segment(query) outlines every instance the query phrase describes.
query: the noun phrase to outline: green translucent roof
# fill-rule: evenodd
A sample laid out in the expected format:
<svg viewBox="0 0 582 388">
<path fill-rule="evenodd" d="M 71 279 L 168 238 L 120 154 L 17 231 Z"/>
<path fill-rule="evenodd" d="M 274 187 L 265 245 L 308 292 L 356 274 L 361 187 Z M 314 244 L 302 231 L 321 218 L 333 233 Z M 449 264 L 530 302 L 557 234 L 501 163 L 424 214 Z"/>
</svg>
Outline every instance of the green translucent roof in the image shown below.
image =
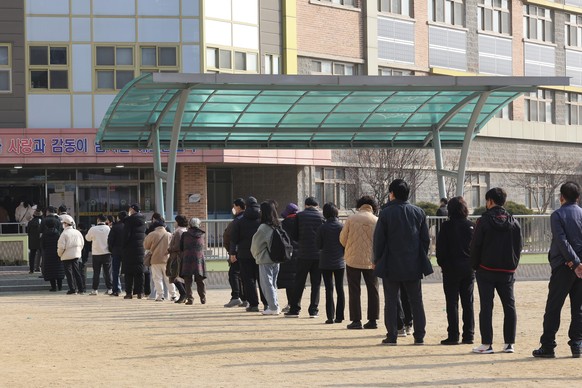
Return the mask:
<svg viewBox="0 0 582 388">
<path fill-rule="evenodd" d="M 246 75 L 208 74 L 147 74 L 132 81 L 117 95 L 108 110 L 97 133 L 97 141 L 103 148 L 151 148 L 152 129 L 159 128 L 160 147 L 168 147 L 173 134 L 176 111 L 181 117 L 178 138 L 180 148 L 301 148 L 430 147 L 434 128 L 439 131 L 442 147 L 461 147 L 468 127 L 476 135 L 495 113 L 523 93 L 534 91 L 541 85 L 568 85 L 568 77 L 471 77 L 421 76 L 414 77 Z M 182 115 L 180 101 L 183 91 L 188 91 Z"/>
</svg>

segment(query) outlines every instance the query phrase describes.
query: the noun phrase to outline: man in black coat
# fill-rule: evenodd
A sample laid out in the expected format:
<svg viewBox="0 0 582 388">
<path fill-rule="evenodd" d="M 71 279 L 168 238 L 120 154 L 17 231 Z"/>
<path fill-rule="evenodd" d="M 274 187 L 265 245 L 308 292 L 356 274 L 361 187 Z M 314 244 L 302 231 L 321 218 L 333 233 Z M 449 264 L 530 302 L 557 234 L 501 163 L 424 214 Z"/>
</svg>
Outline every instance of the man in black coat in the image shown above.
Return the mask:
<svg viewBox="0 0 582 388">
<path fill-rule="evenodd" d="M 29 256 L 29 272 L 31 275 L 35 271 L 40 271 L 40 241 L 41 233 L 42 211 L 36 209 L 33 214 L 33 218 L 28 222 L 27 227 L 28 240 Z"/>
<path fill-rule="evenodd" d="M 125 275 L 125 284 L 126 294 L 124 299 L 131 299 L 134 292 L 139 300 L 143 297 L 144 283 L 144 259 L 145 251 L 143 243 L 145 238 L 146 224 L 138 204 L 132 204 L 128 211 L 129 216 L 124 219 L 122 271 Z"/>
<path fill-rule="evenodd" d="M 297 270 L 294 287 L 293 298 L 290 302 L 290 308 L 284 317 L 295 318 L 299 317 L 301 307 L 301 301 L 308 273 L 310 277 L 311 288 L 310 303 L 308 310 L 309 315 L 312 319 L 318 317 L 321 279 L 321 271 L 319 267 L 319 251 L 316 241 L 316 234 L 317 230 L 325 221 L 324 217 L 318 209 L 318 203 L 314 197 L 308 197 L 305 201 L 305 209 L 297 214 L 295 222 L 295 227 L 290 236 L 293 240 L 297 241 L 299 246 L 297 266 Z"/>
<path fill-rule="evenodd" d="M 118 296 L 121 292 L 121 286 L 120 273 L 123 254 L 124 244 L 123 238 L 124 236 L 124 220 L 127 216 L 127 211 L 120 211 L 117 216 L 116 222 L 114 223 L 108 236 L 108 245 L 109 249 L 112 254 L 112 269 L 113 291 L 112 296 Z"/>
</svg>

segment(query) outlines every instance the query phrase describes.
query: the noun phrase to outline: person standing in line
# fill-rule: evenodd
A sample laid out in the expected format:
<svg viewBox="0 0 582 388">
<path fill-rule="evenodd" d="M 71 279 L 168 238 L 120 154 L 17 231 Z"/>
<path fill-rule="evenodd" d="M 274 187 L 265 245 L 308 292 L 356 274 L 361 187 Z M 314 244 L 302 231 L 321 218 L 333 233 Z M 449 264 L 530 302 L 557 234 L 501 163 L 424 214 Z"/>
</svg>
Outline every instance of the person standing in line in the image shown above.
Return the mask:
<svg viewBox="0 0 582 388">
<path fill-rule="evenodd" d="M 128 212 L 129 215 L 124 219 L 123 251 L 122 264 L 122 271 L 125 275 L 125 284 L 126 294 L 123 299 L 132 299 L 134 292 L 139 300 L 144 297 L 144 258 L 145 252 L 143 244 L 145 237 L 146 224 L 143 216 L 137 203 L 130 205 Z"/>
<path fill-rule="evenodd" d="M 164 298 L 164 296 L 169 297 L 167 288 L 162 295 L 157 295 L 156 289 L 154 285 L 153 276 L 151 268 L 151 262 L 147 263 L 144 262 L 144 293 L 148 300 L 154 300 L 160 297 Z M 146 237 L 158 227 L 160 223 L 165 225 L 165 221 L 162 215 L 158 212 L 154 212 L 151 217 L 149 225 L 148 224 L 145 233 Z M 166 230 L 169 234 L 170 232 L 169 228 L 166 225 Z"/>
<path fill-rule="evenodd" d="M 33 218 L 33 215 L 36 209 L 36 205 L 33 206 L 27 199 L 23 198 L 19 205 L 15 210 L 15 219 L 20 225 L 20 232 L 25 233 L 27 232 L 24 229 L 27 225 Z"/>
<path fill-rule="evenodd" d="M 186 305 L 192 305 L 194 300 L 192 288 L 193 281 L 197 287 L 197 292 L 199 296 L 201 305 L 206 303 L 206 287 L 204 281 L 206 278 L 206 266 L 204 252 L 204 245 L 205 247 L 204 236 L 205 232 L 200 229 L 201 223 L 200 219 L 196 218 L 191 218 L 189 222 L 189 228 L 181 235 L 180 248 L 182 255 L 181 276 L 184 280 L 187 297 Z"/>
<path fill-rule="evenodd" d="M 505 344 L 503 348 L 503 353 L 513 353 L 516 333 L 517 317 L 514 294 L 515 271 L 518 266 L 523 245 L 520 224 L 503 206 L 506 201 L 507 195 L 504 189 L 496 187 L 491 189 L 485 194 L 486 206 L 487 210 L 477 221 L 475 231 L 471 243 L 470 252 L 473 269 L 476 269 L 476 277 L 480 299 L 480 309 L 479 320 L 481 336 L 481 345 L 473 349 L 473 353 L 488 354 L 495 352 L 492 347 L 493 337 L 492 317 L 495 291 L 497 291 L 503 307 L 504 315 L 503 331 Z"/>
<path fill-rule="evenodd" d="M 47 217 L 43 223 L 45 227 L 41 237 L 41 247 L 43 254 L 43 276 L 45 281 L 49 281 L 51 286 L 49 291 L 54 292 L 62 290 L 62 284 L 65 273 L 63 265 L 58 255 L 58 241 L 61 233 L 59 227 L 60 221 L 55 217 Z"/>
<path fill-rule="evenodd" d="M 69 212 L 68 214 L 68 209 L 66 205 L 63 204 L 58 207 L 58 215 L 61 220 L 62 220 L 62 216 L 68 215 L 70 216 Z M 76 224 L 73 218 L 73 224 L 72 226 L 75 230 L 76 228 Z"/>
<path fill-rule="evenodd" d="M 321 270 L 325 288 L 326 300 L 326 324 L 341 323 L 344 319 L 345 302 L 344 285 L 344 274 L 345 270 L 344 249 L 340 242 L 340 236 L 343 226 L 339 221 L 338 216 L 338 208 L 332 203 L 326 203 L 323 207 L 323 215 L 327 221 L 317 229 L 316 240 L 320 253 L 319 267 Z M 334 300 L 333 296 L 334 288 L 334 279 L 337 296 L 337 305 L 334 307 Z"/>
<path fill-rule="evenodd" d="M 178 299 L 175 285 L 168 278 L 166 274 L 166 267 L 169 256 L 168 249 L 172 234 L 166 230 L 165 220 L 161 217 L 153 223 L 155 227 L 153 231 L 146 236 L 144 242 L 144 248 L 152 252 L 151 259 L 151 265 L 150 265 L 154 287 L 155 287 L 156 295 L 155 301 L 164 301 L 164 286 L 168 291 L 168 297 L 173 301 Z"/>
<path fill-rule="evenodd" d="M 436 212 L 436 216 L 443 217 L 445 217 L 449 215 L 448 206 L 448 202 L 447 198 L 441 198 L 440 201 L 439 207 Z"/>
<path fill-rule="evenodd" d="M 259 297 L 264 306 L 263 310 L 268 307 L 268 303 L 263 293 L 259 281 L 259 291 L 257 294 L 257 281 L 259 278 L 259 268 L 250 250 L 253 235 L 255 234 L 260 224 L 260 207 L 255 197 L 247 197 L 245 204 L 245 209 L 241 218 L 234 221 L 232 225 L 232 230 L 230 234 L 230 241 L 229 254 L 231 263 L 240 262 L 241 277 L 243 282 L 243 286 L 249 305 L 246 309 L 247 312 L 259 312 Z"/>
<path fill-rule="evenodd" d="M 458 302 L 460 297 L 463 313 L 462 340 L 462 344 L 473 344 L 474 336 L 474 319 L 473 296 L 475 275 L 471 265 L 470 256 L 470 245 L 476 225 L 468 219 L 468 208 L 462 196 L 451 198 L 447 205 L 449 219 L 443 223 L 437 237 L 436 248 L 437 263 L 442 268 L 444 295 L 445 293 L 448 328 L 448 337 L 441 341 L 441 345 L 459 345 L 459 315 Z"/>
<path fill-rule="evenodd" d="M 287 302 L 286 306 L 282 309 L 283 314 L 289 311 L 294 291 L 294 286 L 297 268 L 298 244 L 296 240 L 290 239 L 293 246 L 293 252 L 290 260 L 280 264 L 278 277 L 277 278 L 277 287 L 286 291 Z M 281 223 L 282 229 L 286 231 L 290 237 L 292 232 L 295 229 L 296 215 L 298 211 L 298 206 L 293 203 L 289 203 L 281 214 L 283 219 Z"/>
<path fill-rule="evenodd" d="M 261 203 L 260 207 L 261 217 L 261 223 L 255 234 L 253 235 L 250 249 L 251 253 L 259 267 L 259 278 L 260 284 L 267 302 L 267 308 L 262 311 L 262 315 L 279 315 L 280 311 L 276 286 L 279 269 L 279 264 L 272 261 L 269 251 L 274 229 L 280 227 L 279 221 L 277 215 L 277 210 L 273 202 L 266 201 Z"/>
<path fill-rule="evenodd" d="M 297 241 L 299 246 L 297 274 L 295 279 L 294 292 L 289 311 L 285 313 L 285 317 L 292 318 L 298 318 L 301 310 L 301 301 L 305 287 L 307 276 L 309 273 L 311 286 L 310 303 L 308 310 L 310 318 L 317 318 L 319 311 L 318 304 L 319 306 L 321 279 L 321 271 L 319 268 L 319 250 L 316 243 L 316 231 L 325 221 L 324 217 L 318 209 L 319 204 L 314 197 L 308 197 L 305 201 L 305 208 L 302 212 L 298 212 L 296 217 L 295 228 L 290 235 L 291 239 Z"/>
<path fill-rule="evenodd" d="M 166 268 L 166 274 L 168 277 L 169 282 L 172 282 L 179 293 L 179 297 L 174 302 L 180 304 L 186 302 L 187 298 L 184 283 L 184 279 L 180 278 L 180 274 L 182 259 L 182 253 L 180 249 L 180 243 L 182 235 L 188 228 L 188 221 L 186 217 L 182 215 L 178 215 L 175 217 L 176 227 L 172 235 L 168 249 L 169 256 Z"/>
<path fill-rule="evenodd" d="M 108 248 L 112 256 L 112 285 L 113 287 L 111 296 L 119 296 L 121 292 L 121 281 L 120 276 L 124 245 L 123 239 L 124 233 L 124 220 L 127 216 L 127 211 L 120 211 L 117 215 L 116 220 L 111 227 L 107 242 Z"/>
<path fill-rule="evenodd" d="M 349 311 L 351 323 L 347 325 L 347 329 L 377 329 L 377 321 L 379 317 L 380 304 L 378 284 L 378 278 L 374 275 L 373 264 L 373 236 L 378 217 L 374 214 L 378 212 L 378 205 L 374 198 L 366 195 L 361 197 L 356 203 L 357 213 L 348 217 L 340 234 L 340 243 L 344 246 L 349 298 Z M 368 303 L 367 316 L 368 322 L 362 326 L 361 295 L 361 280 L 362 276 L 366 286 Z"/>
<path fill-rule="evenodd" d="M 226 308 L 237 307 L 247 303 L 244 294 L 244 289 L 240 274 L 240 263 L 237 261 L 232 262 L 229 255 L 228 261 L 229 269 L 228 274 L 228 278 L 231 289 L 231 300 L 223 306 Z M 223 245 L 227 252 L 230 252 L 231 237 L 231 233 L 234 221 L 242 219 L 245 208 L 245 204 L 243 198 L 238 198 L 233 201 L 232 208 L 233 220 L 227 226 L 223 233 Z"/>
<path fill-rule="evenodd" d="M 110 295 L 113 293 L 112 276 L 112 268 L 111 270 L 112 260 L 111 253 L 108 246 L 108 237 L 111 231 L 110 227 L 106 225 L 107 217 L 101 213 L 97 218 L 97 225 L 91 227 L 85 236 L 85 239 L 92 244 L 92 265 L 93 271 L 92 290 L 90 295 L 97 295 L 98 291 L 101 271 L 103 268 L 103 276 L 107 290 L 105 294 Z"/>
<path fill-rule="evenodd" d="M 555 338 L 560 326 L 561 311 L 567 295 L 570 299 L 571 320 L 568 333 L 569 339 L 568 343 L 573 358 L 580 358 L 582 351 L 582 267 L 581 263 L 582 255 L 582 210 L 577 202 L 580 198 L 581 189 L 577 183 L 570 181 L 563 184 L 560 188 L 560 201 L 561 207 L 553 212 L 550 218 L 552 234 L 552 240 L 548 256 L 552 271 L 548 288 L 548 294 L 543 321 L 543 333 L 540 339 L 541 347 L 532 352 L 534 357 L 543 358 L 554 358 L 556 343 Z"/>
<path fill-rule="evenodd" d="M 81 257 L 82 249 L 84 245 L 84 239 L 81 233 L 73 227 L 74 221 L 70 215 L 64 215 L 60 218 L 64 229 L 59 238 L 57 252 L 63 264 L 69 289 L 68 294 L 84 294 L 85 290 L 83 287 L 83 283 L 78 265 L 78 261 Z"/>
<path fill-rule="evenodd" d="M 29 274 L 33 274 L 35 271 L 40 271 L 40 259 L 37 260 L 37 256 L 40 257 L 40 240 L 41 234 L 42 212 L 38 209 L 33 212 L 33 218 L 28 222 L 27 227 L 28 240 L 29 256 Z"/>
<path fill-rule="evenodd" d="M 426 217 L 422 209 L 408 202 L 410 190 L 409 186 L 403 179 L 394 179 L 389 186 L 389 195 L 390 201 L 379 216 L 374 233 L 373 247 L 375 268 L 375 274 L 383 279 L 385 306 L 384 312 L 387 335 L 381 344 L 390 345 L 396 345 L 398 333 L 397 322 L 399 290 L 402 284 L 406 289 L 413 312 L 414 345 L 424 345 L 426 321 L 422 295 L 421 280 L 423 276 L 433 272 L 428 257 L 428 252 L 430 241 Z"/>
</svg>

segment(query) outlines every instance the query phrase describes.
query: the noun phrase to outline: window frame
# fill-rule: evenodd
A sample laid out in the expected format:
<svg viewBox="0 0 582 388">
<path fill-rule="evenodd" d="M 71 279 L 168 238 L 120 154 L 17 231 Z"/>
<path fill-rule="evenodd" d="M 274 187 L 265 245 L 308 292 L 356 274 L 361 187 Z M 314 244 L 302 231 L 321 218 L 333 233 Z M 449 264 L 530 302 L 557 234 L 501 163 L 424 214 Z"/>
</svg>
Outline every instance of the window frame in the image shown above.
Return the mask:
<svg viewBox="0 0 582 388">
<path fill-rule="evenodd" d="M 0 89 L 0 94 L 12 94 L 12 44 L 8 43 L 0 42 L 0 48 L 7 48 L 7 64 L 0 64 L 0 72 L 6 72 L 8 75 L 8 89 L 4 90 L 5 89 Z"/>
<path fill-rule="evenodd" d="M 511 4 L 510 0 L 479 0 L 477 5 L 478 9 L 478 18 L 479 30 L 482 31 L 490 32 L 508 36 L 511 36 L 512 29 L 511 22 L 512 13 L 511 10 Z M 486 12 L 491 12 L 491 28 L 487 28 L 486 23 Z M 504 14 L 507 18 L 507 32 L 504 27 Z M 495 22 L 497 19 L 497 28 L 495 28 Z M 501 3 L 501 5 L 496 5 L 495 2 Z M 504 2 L 507 7 L 504 8 Z"/>
<path fill-rule="evenodd" d="M 71 83 L 70 58 L 71 52 L 69 43 L 36 43 L 32 44 L 27 44 L 27 60 L 28 88 L 29 92 L 69 92 L 71 89 Z M 42 47 L 46 48 L 47 54 L 47 64 L 38 64 L 32 65 L 30 52 L 31 48 L 38 48 Z M 62 72 L 62 71 L 66 72 L 66 79 L 67 85 L 63 88 L 55 88 L 51 87 L 51 72 Z M 66 64 L 51 64 L 51 48 L 62 48 L 66 49 Z M 47 83 L 46 87 L 33 87 L 32 72 L 47 72 Z"/>
<path fill-rule="evenodd" d="M 532 4 L 523 4 L 523 35 L 524 39 L 549 43 L 555 43 L 554 24 L 554 13 L 551 9 Z M 535 33 L 532 33 L 532 24 L 535 20 Z M 538 30 L 542 30 L 542 34 L 541 39 L 539 36 Z M 538 15 L 540 11 L 544 12 L 543 16 Z M 551 35 L 548 40 L 547 34 L 549 31 Z"/>
<path fill-rule="evenodd" d="M 466 11 L 466 7 L 465 0 L 431 0 L 429 10 L 431 22 L 443 24 L 458 27 L 466 27 L 466 19 L 465 15 Z M 439 9 L 439 4 L 440 6 L 440 12 Z"/>
<path fill-rule="evenodd" d="M 403 17 L 414 18 L 414 0 L 378 0 L 378 12 L 402 16 Z M 400 10 L 393 10 L 393 2 L 396 1 L 400 4 Z M 407 9 L 403 6 L 407 2 Z M 409 12 L 403 13 L 407 10 Z"/>
<path fill-rule="evenodd" d="M 564 29 L 565 37 L 564 42 L 566 47 L 582 48 L 582 15 L 570 14 L 566 14 L 566 19 Z M 572 44 L 572 31 L 575 30 L 576 32 L 575 36 L 576 40 L 575 44 Z"/>
<path fill-rule="evenodd" d="M 332 202 L 340 209 L 348 209 L 349 193 L 349 184 L 346 178 L 348 175 L 345 168 L 335 167 L 329 167 L 316 167 L 314 171 L 314 179 L 315 195 L 322 207 L 325 202 Z M 333 200 L 329 201 L 330 198 L 328 190 L 333 190 L 331 196 Z M 328 176 L 329 172 L 333 174 L 333 178 Z"/>
<path fill-rule="evenodd" d="M 350 8 L 355 8 L 359 9 L 359 7 L 358 0 L 310 0 L 311 3 L 320 3 L 324 5 L 328 5 L 335 6 Z"/>
<path fill-rule="evenodd" d="M 353 63 L 344 62 L 321 59 L 311 59 L 311 69 L 310 74 L 315 75 L 337 75 L 348 76 L 357 75 L 357 65 Z M 322 69 L 324 63 L 326 66 L 330 66 L 331 72 L 323 71 L 318 71 L 314 69 L 315 64 L 319 64 L 319 68 Z M 343 66 L 344 70 L 344 74 L 337 74 L 336 69 L 339 66 Z M 352 74 L 345 74 L 345 68 L 352 68 Z"/>
<path fill-rule="evenodd" d="M 525 121 L 547 123 L 555 123 L 555 92 L 547 89 L 539 89 L 535 92 L 524 95 L 524 105 Z M 550 114 L 549 118 L 547 117 L 548 109 Z M 542 117 L 539 112 L 544 112 Z M 535 110 L 531 109 L 535 106 Z M 543 121 L 539 119 L 543 117 Z"/>
<path fill-rule="evenodd" d="M 472 172 L 466 174 L 465 183 L 465 199 L 467 203 L 469 208 L 474 209 L 485 205 L 485 195 L 489 187 L 490 176 L 488 172 Z"/>
<path fill-rule="evenodd" d="M 206 46 L 205 51 L 205 73 L 225 73 L 248 74 L 260 74 L 260 56 L 259 51 L 249 50 L 243 50 L 231 47 Z M 237 54 L 242 54 L 244 61 L 244 69 L 237 68 Z M 227 67 L 221 59 L 221 54 L 227 54 L 228 52 L 230 65 Z M 214 65 L 209 64 L 209 52 L 213 52 L 213 57 L 215 58 Z M 249 66 L 252 56 L 254 56 L 254 68 Z"/>
<path fill-rule="evenodd" d="M 263 63 L 264 73 L 262 74 L 280 74 L 282 73 L 281 66 L 281 56 L 277 54 L 264 54 L 263 57 Z M 273 69 L 276 67 L 277 71 L 273 73 Z"/>
<path fill-rule="evenodd" d="M 565 95 L 565 103 L 567 108 L 566 121 L 566 125 L 582 125 L 582 93 L 574 93 L 567 92 Z M 574 120 L 572 119 L 574 108 L 576 113 L 576 119 Z M 576 96 L 576 100 L 574 102 L 572 98 L 574 96 Z"/>
<path fill-rule="evenodd" d="M 386 67 L 379 67 L 378 70 L 378 75 L 381 76 L 413 76 L 415 71 L 411 70 L 394 68 Z"/>
<path fill-rule="evenodd" d="M 110 91 L 121 90 L 126 83 L 120 87 L 118 87 L 118 72 L 133 72 L 133 79 L 136 75 L 135 71 L 136 63 L 135 47 L 132 45 L 112 45 L 108 44 L 104 45 L 100 44 L 94 46 L 94 63 L 95 91 Z M 98 64 L 98 48 L 109 48 L 113 49 L 113 64 L 106 64 L 104 65 Z M 132 59 L 132 64 L 130 65 L 117 64 L 117 59 L 118 49 L 132 49 L 131 57 Z M 99 87 L 99 78 L 97 74 L 101 72 L 113 72 L 113 88 Z"/>
</svg>

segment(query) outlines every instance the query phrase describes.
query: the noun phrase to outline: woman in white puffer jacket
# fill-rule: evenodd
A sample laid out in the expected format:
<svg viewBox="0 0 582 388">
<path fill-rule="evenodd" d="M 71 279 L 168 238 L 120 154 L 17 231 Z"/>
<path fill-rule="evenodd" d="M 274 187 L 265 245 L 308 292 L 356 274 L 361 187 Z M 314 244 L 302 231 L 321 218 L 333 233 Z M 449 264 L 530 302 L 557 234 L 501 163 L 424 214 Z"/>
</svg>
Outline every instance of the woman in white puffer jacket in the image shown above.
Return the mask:
<svg viewBox="0 0 582 388">
<path fill-rule="evenodd" d="M 60 218 L 64 229 L 59 238 L 57 245 L 57 252 L 63 264 L 69 289 L 68 294 L 84 294 L 85 292 L 81 275 L 79 268 L 78 261 L 81 255 L 84 244 L 84 239 L 81 233 L 77 230 L 73 228 L 74 222 L 73 218 L 69 215 L 62 215 Z"/>
</svg>

